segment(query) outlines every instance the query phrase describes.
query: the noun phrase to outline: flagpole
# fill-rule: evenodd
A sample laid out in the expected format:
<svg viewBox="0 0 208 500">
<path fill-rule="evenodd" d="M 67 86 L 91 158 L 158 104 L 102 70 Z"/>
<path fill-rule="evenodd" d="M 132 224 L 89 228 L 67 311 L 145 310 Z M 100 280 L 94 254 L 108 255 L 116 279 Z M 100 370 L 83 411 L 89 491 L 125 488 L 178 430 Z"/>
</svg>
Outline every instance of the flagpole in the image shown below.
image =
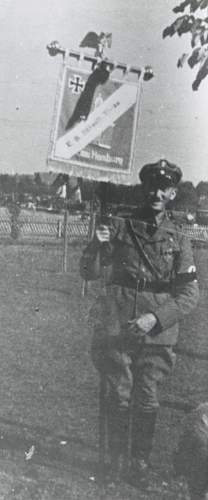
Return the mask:
<svg viewBox="0 0 208 500">
<path fill-rule="evenodd" d="M 68 247 L 68 190 L 69 192 L 68 185 L 69 178 L 67 175 L 66 188 L 66 192 L 64 204 L 65 204 L 64 217 L 64 231 L 63 235 L 64 239 L 63 258 L 63 272 L 67 272 L 67 265 Z"/>
</svg>

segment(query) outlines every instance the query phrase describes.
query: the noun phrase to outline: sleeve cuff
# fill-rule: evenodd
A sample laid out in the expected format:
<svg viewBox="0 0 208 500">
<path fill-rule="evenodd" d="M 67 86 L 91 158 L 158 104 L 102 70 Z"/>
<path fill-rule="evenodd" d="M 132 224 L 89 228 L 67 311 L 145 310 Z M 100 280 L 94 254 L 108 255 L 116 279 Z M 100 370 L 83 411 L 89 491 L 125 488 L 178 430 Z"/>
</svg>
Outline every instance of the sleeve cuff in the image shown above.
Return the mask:
<svg viewBox="0 0 208 500">
<path fill-rule="evenodd" d="M 170 301 L 170 303 L 164 306 L 157 309 L 156 313 L 154 313 L 161 328 L 161 331 L 167 329 L 172 326 L 172 325 L 178 321 L 178 308 L 174 301 Z"/>
<path fill-rule="evenodd" d="M 156 323 L 155 325 L 150 331 L 147 335 L 151 337 L 153 337 L 157 336 L 160 332 L 161 334 L 162 328 L 161 324 L 156 314 L 152 312 L 152 313 L 155 317 L 156 319 Z"/>
</svg>

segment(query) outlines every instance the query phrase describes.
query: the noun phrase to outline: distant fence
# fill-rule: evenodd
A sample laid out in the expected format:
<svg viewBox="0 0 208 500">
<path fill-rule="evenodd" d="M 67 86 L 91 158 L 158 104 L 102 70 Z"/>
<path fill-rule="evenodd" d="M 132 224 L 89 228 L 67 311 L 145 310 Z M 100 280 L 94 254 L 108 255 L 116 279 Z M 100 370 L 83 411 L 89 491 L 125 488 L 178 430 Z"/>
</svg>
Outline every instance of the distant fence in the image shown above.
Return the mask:
<svg viewBox="0 0 208 500">
<path fill-rule="evenodd" d="M 181 231 L 182 231 L 184 235 L 188 236 L 194 243 L 202 244 L 206 245 L 208 242 L 208 225 L 191 225 L 183 224 L 181 227 Z"/>
<path fill-rule="evenodd" d="M 54 238 L 58 239 L 63 237 L 64 227 L 64 221 L 60 219 L 56 220 L 50 219 L 52 220 L 35 220 L 27 218 L 28 219 L 20 219 L 18 222 L 19 238 L 43 237 Z M 82 220 L 75 217 L 70 216 L 67 226 L 67 235 L 68 239 L 82 238 L 87 237 L 88 233 L 89 223 L 89 219 Z M 9 218 L 4 219 L 0 217 L 0 236 L 9 236 L 11 233 L 11 223 Z"/>
<path fill-rule="evenodd" d="M 41 237 L 59 239 L 63 237 L 64 231 L 64 222 L 63 217 L 56 218 L 52 216 L 39 219 L 36 217 L 27 217 L 25 218 L 21 217 L 18 222 L 19 234 L 19 238 L 39 238 Z M 73 216 L 69 215 L 67 227 L 67 236 L 69 240 L 86 238 L 89 230 L 89 216 L 85 219 L 80 218 L 80 216 Z M 208 242 L 208 225 L 193 225 L 181 224 L 181 232 L 195 242 L 207 244 Z M 11 233 L 11 222 L 9 217 L 0 218 L 0 236 L 9 236 Z"/>
</svg>

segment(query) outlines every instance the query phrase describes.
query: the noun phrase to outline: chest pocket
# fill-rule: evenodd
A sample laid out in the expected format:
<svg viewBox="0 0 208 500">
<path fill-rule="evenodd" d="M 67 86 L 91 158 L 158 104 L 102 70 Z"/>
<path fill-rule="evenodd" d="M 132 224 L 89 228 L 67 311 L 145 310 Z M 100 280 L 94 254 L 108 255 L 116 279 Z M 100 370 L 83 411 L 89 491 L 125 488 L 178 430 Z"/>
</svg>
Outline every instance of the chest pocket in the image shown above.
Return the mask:
<svg viewBox="0 0 208 500">
<path fill-rule="evenodd" d="M 161 241 L 160 248 L 160 257 L 163 270 L 164 274 L 168 275 L 174 271 L 176 267 L 176 263 L 178 255 L 180 250 L 178 242 L 171 235 Z"/>
<path fill-rule="evenodd" d="M 140 277 L 144 277 L 144 274 L 142 270 L 142 265 L 141 258 L 130 237 L 127 233 L 123 239 L 121 236 L 114 241 L 114 252 L 113 256 L 114 264 L 114 270 L 116 275 L 124 275 L 128 274 L 128 275 Z M 146 277 L 147 272 L 146 270 L 145 277 Z"/>
</svg>

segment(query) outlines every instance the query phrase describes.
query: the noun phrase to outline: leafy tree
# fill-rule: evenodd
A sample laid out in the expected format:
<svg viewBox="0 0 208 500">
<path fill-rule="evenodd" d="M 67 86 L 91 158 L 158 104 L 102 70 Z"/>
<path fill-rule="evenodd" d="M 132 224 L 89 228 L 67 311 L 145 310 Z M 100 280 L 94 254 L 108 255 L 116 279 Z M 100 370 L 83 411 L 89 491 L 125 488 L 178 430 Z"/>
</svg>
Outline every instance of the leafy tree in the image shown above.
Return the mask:
<svg viewBox="0 0 208 500">
<path fill-rule="evenodd" d="M 200 181 L 196 188 L 198 199 L 198 210 L 208 210 L 208 182 Z M 201 223 L 204 223 L 204 218 L 202 214 Z M 205 223 L 207 224 L 207 219 Z"/>
<path fill-rule="evenodd" d="M 190 181 L 186 181 L 179 184 L 176 198 L 174 202 L 174 207 L 176 210 L 187 211 L 195 212 L 198 202 L 197 192 L 196 189 Z"/>
<path fill-rule="evenodd" d="M 48 187 L 42 182 L 41 175 L 39 173 L 35 173 L 34 175 L 34 179 L 36 184 L 39 195 L 48 194 Z"/>
<path fill-rule="evenodd" d="M 198 71 L 195 79 L 192 85 L 192 90 L 197 91 L 203 79 L 207 77 L 208 73 L 208 0 L 185 0 L 173 9 L 174 14 L 179 14 L 183 13 L 183 15 L 179 15 L 175 21 L 169 26 L 164 29 L 163 34 L 163 38 L 169 36 L 171 37 L 176 34 L 180 37 L 184 34 L 191 34 L 191 49 L 190 53 L 184 53 L 178 60 L 177 65 L 179 68 L 183 66 L 186 60 L 191 68 L 192 68 L 198 65 Z"/>
<path fill-rule="evenodd" d="M 17 181 L 17 177 L 13 175 L 5 174 L 1 174 L 0 177 L 0 188 L 3 193 L 5 193 L 10 194 L 15 192 L 16 191 Z"/>
<path fill-rule="evenodd" d="M 200 198 L 207 198 L 208 200 L 208 182 L 202 181 L 200 181 L 196 188 L 197 194 L 197 195 L 200 202 Z"/>
<path fill-rule="evenodd" d="M 17 190 L 19 195 L 29 194 L 33 196 L 37 194 L 37 186 L 35 182 L 34 181 L 34 177 L 30 175 L 22 175 L 18 176 Z"/>
</svg>

